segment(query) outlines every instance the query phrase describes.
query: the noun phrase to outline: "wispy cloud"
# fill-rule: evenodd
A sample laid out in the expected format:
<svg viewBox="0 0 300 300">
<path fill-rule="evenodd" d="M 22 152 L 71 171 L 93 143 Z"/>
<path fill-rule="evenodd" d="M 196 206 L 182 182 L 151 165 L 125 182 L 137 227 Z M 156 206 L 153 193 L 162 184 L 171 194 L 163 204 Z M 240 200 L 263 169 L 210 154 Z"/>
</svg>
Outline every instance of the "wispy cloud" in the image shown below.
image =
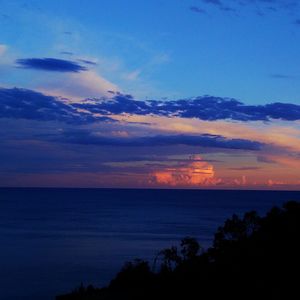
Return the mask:
<svg viewBox="0 0 300 300">
<path fill-rule="evenodd" d="M 209 4 L 215 5 L 217 6 L 221 6 L 224 4 L 219 0 L 202 0 L 202 2 Z"/>
<path fill-rule="evenodd" d="M 294 24 L 295 22 L 295 24 L 300 26 L 300 19 L 296 19 L 298 20 L 295 20 Z"/>
<path fill-rule="evenodd" d="M 254 13 L 260 16 L 265 16 L 270 13 L 275 13 L 279 11 L 285 11 L 290 14 L 296 10 L 299 6 L 299 1 L 289 0 L 233 0 L 229 1 L 219 0 L 201 0 L 202 4 L 208 6 L 213 7 L 219 10 L 227 12 L 238 12 L 244 9 L 252 9 Z M 298 21 L 300 20 L 296 20 L 295 24 L 299 24 Z"/>
<path fill-rule="evenodd" d="M 74 53 L 69 51 L 61 51 L 60 54 L 66 55 L 70 55 L 70 56 L 74 55 Z"/>
<path fill-rule="evenodd" d="M 257 156 L 257 161 L 260 162 L 270 164 L 275 164 L 276 162 L 276 161 L 266 156 L 262 156 L 261 155 Z"/>
<path fill-rule="evenodd" d="M 206 14 L 206 11 L 203 9 L 199 7 L 195 6 L 191 6 L 190 9 L 191 11 L 202 14 Z"/>
<path fill-rule="evenodd" d="M 141 74 L 141 70 L 137 69 L 138 70 L 135 70 L 131 72 L 123 74 L 123 78 L 126 80 L 133 81 L 133 80 L 137 80 L 140 74 Z"/>
<path fill-rule="evenodd" d="M 270 77 L 276 79 L 296 79 L 297 77 L 292 75 L 282 74 L 276 73 L 278 74 L 270 74 Z"/>
<path fill-rule="evenodd" d="M 259 170 L 262 168 L 258 167 L 246 166 L 245 167 L 241 167 L 229 168 L 230 170 L 237 171 L 248 171 Z"/>
<path fill-rule="evenodd" d="M 78 59 L 78 61 L 84 63 L 84 64 L 93 65 L 93 66 L 97 65 L 97 62 L 85 59 Z"/>
<path fill-rule="evenodd" d="M 213 6 L 217 8 L 222 11 L 229 12 L 234 12 L 237 10 L 227 5 L 228 4 L 228 0 L 226 5 L 225 6 L 225 2 L 220 0 L 202 0 L 203 3 L 209 5 Z M 200 9 L 202 10 L 201 7 Z M 196 8 L 197 10 L 197 7 Z"/>
<path fill-rule="evenodd" d="M 103 97 L 108 100 L 113 95 L 109 91 L 115 93 L 120 90 L 117 85 L 116 85 L 94 71 L 84 71 L 86 72 L 73 73 L 62 73 L 54 76 L 54 74 L 36 83 L 36 89 L 46 94 L 55 96 L 59 97 L 61 96 L 68 99 L 69 102 L 73 102 L 80 101 L 87 98 L 96 98 Z"/>
</svg>

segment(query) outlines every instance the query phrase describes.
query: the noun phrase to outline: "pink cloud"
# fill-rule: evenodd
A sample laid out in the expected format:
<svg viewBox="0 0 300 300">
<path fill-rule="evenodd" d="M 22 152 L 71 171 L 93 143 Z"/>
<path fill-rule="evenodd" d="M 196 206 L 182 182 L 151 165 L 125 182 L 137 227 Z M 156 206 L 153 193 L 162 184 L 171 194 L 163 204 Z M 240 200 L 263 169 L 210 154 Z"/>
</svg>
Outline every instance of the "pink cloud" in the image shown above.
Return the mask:
<svg viewBox="0 0 300 300">
<path fill-rule="evenodd" d="M 152 174 L 155 182 L 160 185 L 179 186 L 193 186 L 195 187 L 200 186 L 204 186 L 215 185 L 221 182 L 221 180 L 216 178 L 214 169 L 213 165 L 207 162 L 202 160 L 201 156 L 197 155 L 191 157 L 191 162 L 183 167 L 181 166 L 177 167 L 167 168 L 164 170 L 155 172 Z"/>
</svg>

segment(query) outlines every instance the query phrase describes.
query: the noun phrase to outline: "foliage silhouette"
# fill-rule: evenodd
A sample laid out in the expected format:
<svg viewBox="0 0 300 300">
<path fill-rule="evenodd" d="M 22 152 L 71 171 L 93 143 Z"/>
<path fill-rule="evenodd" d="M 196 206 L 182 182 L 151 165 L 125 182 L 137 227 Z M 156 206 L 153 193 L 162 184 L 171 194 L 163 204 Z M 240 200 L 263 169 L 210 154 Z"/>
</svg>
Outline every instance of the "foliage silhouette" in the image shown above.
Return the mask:
<svg viewBox="0 0 300 300">
<path fill-rule="evenodd" d="M 219 227 L 214 237 L 213 246 L 204 252 L 195 238 L 187 237 L 181 241 L 180 248 L 174 247 L 160 251 L 155 259 L 154 266 L 160 261 L 160 268 L 156 271 L 156 267 L 150 268 L 148 262 L 140 260 L 125 264 L 123 268 L 106 288 L 97 289 L 91 286 L 86 288 L 82 286 L 70 294 L 57 296 L 57 300 L 83 300 L 146 299 L 225 299 L 266 299 L 270 300 L 287 299 L 299 299 L 298 281 L 300 244 L 300 203 L 291 201 L 284 204 L 282 208 L 275 207 L 270 210 L 265 217 L 259 217 L 255 211 L 248 212 L 241 218 L 236 215 L 226 221 L 223 226 Z"/>
</svg>

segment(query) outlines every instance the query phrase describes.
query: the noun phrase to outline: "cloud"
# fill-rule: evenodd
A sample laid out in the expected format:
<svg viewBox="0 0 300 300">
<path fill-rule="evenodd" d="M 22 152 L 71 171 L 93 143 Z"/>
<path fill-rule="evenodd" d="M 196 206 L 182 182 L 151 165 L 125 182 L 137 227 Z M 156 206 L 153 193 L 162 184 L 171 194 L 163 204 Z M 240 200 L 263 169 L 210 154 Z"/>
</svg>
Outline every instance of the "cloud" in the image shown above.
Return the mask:
<svg viewBox="0 0 300 300">
<path fill-rule="evenodd" d="M 191 11 L 202 14 L 206 14 L 206 11 L 203 9 L 199 7 L 195 6 L 191 6 L 190 9 Z"/>
<path fill-rule="evenodd" d="M 222 6 L 219 8 L 223 11 L 228 12 L 236 12 L 236 9 L 226 6 Z"/>
<path fill-rule="evenodd" d="M 68 55 L 72 55 L 70 56 L 74 55 L 74 53 L 69 51 L 61 51 L 60 54 Z"/>
<path fill-rule="evenodd" d="M 1 15 L 0 13 L 0 17 L 6 20 L 10 19 L 11 17 L 9 15 L 5 14 L 2 13 Z"/>
<path fill-rule="evenodd" d="M 78 61 L 83 63 L 86 64 L 91 65 L 95 65 L 93 66 L 97 65 L 97 63 L 93 61 L 85 59 L 78 59 Z"/>
<path fill-rule="evenodd" d="M 297 77 L 295 76 L 283 74 L 271 74 L 270 77 L 276 79 L 296 79 Z"/>
<path fill-rule="evenodd" d="M 300 26 L 300 19 L 296 19 L 298 20 L 295 20 L 294 24 L 295 22 L 295 24 Z"/>
<path fill-rule="evenodd" d="M 1 89 L 2 94 L 10 93 L 11 97 L 20 97 L 20 92 L 25 95 L 32 94 L 37 95 L 41 98 L 46 97 L 45 93 L 52 96 L 53 102 L 58 96 L 71 97 L 65 100 L 69 103 L 69 108 L 75 111 L 83 111 L 91 116 L 95 116 L 100 115 L 108 117 L 125 114 L 133 115 L 167 117 L 175 117 L 189 119 L 199 119 L 205 121 L 228 120 L 234 120 L 247 122 L 252 121 L 270 121 L 273 119 L 278 119 L 288 121 L 293 121 L 300 120 L 300 105 L 285 103 L 274 103 L 262 105 L 246 105 L 241 102 L 234 99 L 208 96 L 194 98 L 165 101 L 155 100 L 144 101 L 140 100 L 136 100 L 130 95 L 123 95 L 116 91 L 117 87 L 94 72 L 88 71 L 89 72 L 70 74 L 66 77 L 58 77 L 56 82 L 52 80 L 50 85 L 40 88 L 40 90 L 44 90 L 44 94 L 35 92 L 30 90 L 16 89 Z M 76 100 L 83 99 L 88 94 L 95 98 L 89 98 L 76 103 L 72 103 L 72 95 Z M 97 95 L 105 95 L 97 99 Z"/>
<path fill-rule="evenodd" d="M 155 172 L 152 174 L 154 182 L 160 185 L 175 186 L 203 186 L 218 185 L 222 180 L 215 178 L 215 174 L 213 165 L 203 160 L 198 154 L 197 156 L 193 156 L 191 161 L 184 167 L 179 167 L 165 168 L 164 170 Z"/>
<path fill-rule="evenodd" d="M 279 146 L 281 152 L 285 149 L 299 149 L 299 130 L 291 128 L 287 123 L 286 127 L 282 126 L 259 125 L 254 122 L 248 125 L 242 124 L 237 125 L 226 121 L 211 122 L 211 121 L 227 118 L 238 119 L 246 121 L 258 119 L 269 120 L 270 116 L 287 120 L 299 120 L 300 110 L 298 105 L 276 103 L 263 106 L 254 106 L 249 107 L 235 101 L 229 101 L 220 99 L 212 101 L 211 97 L 201 98 L 199 107 L 198 99 L 194 104 L 195 99 L 172 101 L 136 101 L 129 95 L 122 95 L 118 93 L 112 93 L 114 99 L 89 99 L 84 102 L 78 103 L 30 90 L 16 88 L 12 89 L 0 88 L 0 118 L 8 118 L 47 121 L 53 120 L 76 125 L 89 124 L 101 122 L 119 124 L 112 128 L 107 128 L 99 135 L 99 130 L 95 132 L 87 130 L 83 131 L 65 132 L 60 134 L 60 140 L 70 143 L 127 147 L 184 145 L 184 146 L 228 149 L 251 150 L 257 150 L 264 149 L 267 144 L 271 147 L 268 151 L 275 151 Z M 132 112 L 134 116 L 139 116 L 145 121 L 149 120 L 152 124 L 138 123 L 139 119 L 129 117 Z M 74 84 L 74 93 L 77 93 L 76 86 L 80 79 L 70 81 Z M 121 116 L 124 112 L 128 114 L 129 118 Z M 209 119 L 204 121 L 199 118 Z M 259 157 L 258 161 L 265 158 Z M 236 118 L 241 114 L 242 118 Z M 185 119 L 181 117 L 188 115 Z M 193 113 L 190 117 L 189 112 Z M 198 118 L 193 115 L 197 114 Z"/>
<path fill-rule="evenodd" d="M 188 163 L 192 162 L 203 161 L 211 163 L 220 163 L 224 161 L 213 159 L 203 159 L 196 155 L 189 155 L 187 158 L 185 154 L 184 157 L 179 157 L 176 155 L 146 155 L 142 155 L 140 156 L 133 156 L 119 157 L 115 157 L 110 159 L 111 162 L 117 162 L 121 163 L 125 162 L 130 163 L 135 162 L 145 162 L 147 166 L 155 166 L 157 165 L 166 167 L 165 163 L 172 164 L 176 163 L 181 165 L 184 166 Z"/>
<path fill-rule="evenodd" d="M 202 0 L 202 2 L 209 4 L 215 5 L 218 6 L 222 6 L 223 5 L 221 1 L 219 0 Z"/>
<path fill-rule="evenodd" d="M 71 123 L 80 124 L 101 121 L 110 120 L 110 118 L 104 117 L 97 117 L 85 112 L 80 112 L 75 108 L 67 104 L 52 96 L 47 96 L 41 93 L 30 90 L 15 88 L 10 89 L 0 88 L 0 118 L 6 118 L 23 119 L 45 121 L 59 121 L 67 123 Z"/>
<path fill-rule="evenodd" d="M 262 168 L 258 167 L 247 166 L 245 167 L 239 167 L 233 168 L 229 168 L 229 170 L 240 171 L 250 171 L 255 170 L 259 170 Z"/>
<path fill-rule="evenodd" d="M 0 119 L 1 137 L 0 157 L 3 174 L 0 182 L 7 182 L 9 176 L 12 185 L 22 181 L 30 173 L 34 173 L 35 177 L 29 180 L 35 185 L 44 176 L 53 176 L 58 184 L 73 185 L 72 171 L 78 173 L 76 184 L 80 186 L 88 186 L 93 181 L 95 186 L 120 186 L 120 179 L 125 178 L 124 186 L 138 187 L 137 181 L 142 181 L 141 186 L 205 187 L 232 188 L 265 188 L 268 179 L 290 183 L 298 180 L 299 155 L 292 157 L 290 152 L 282 153 L 271 148 L 272 142 L 266 139 L 260 139 L 263 143 L 257 143 L 256 136 L 248 137 L 243 124 L 223 122 L 216 131 L 221 135 L 198 134 L 214 127 L 215 122 L 207 122 L 207 127 L 200 125 L 205 121 L 187 120 L 197 122 L 195 134 L 171 134 L 167 131 L 154 130 L 149 127 L 119 122 L 97 122 L 97 116 L 82 111 L 78 112 L 72 104 L 62 102 L 57 98 L 22 89 L 0 89 L 0 116 L 8 119 Z M 225 123 L 238 127 L 240 131 L 235 136 L 243 139 L 228 137 L 228 130 Z M 277 164 L 257 164 L 256 157 L 258 162 L 272 159 Z M 79 177 L 86 178 L 86 172 L 93 174 L 94 182 L 91 178 L 81 181 Z M 195 156 L 188 160 L 189 154 L 203 153 L 205 158 Z M 262 133 L 261 124 L 253 123 L 257 132 Z M 172 119 L 164 117 L 170 123 L 176 122 L 176 118 Z M 44 183 L 53 182 L 48 178 Z M 282 139 L 274 136 L 274 141 Z M 285 145 L 290 145 L 289 141 L 284 141 Z M 278 126 L 273 132 L 279 131 Z M 268 123 L 262 125 L 271 127 Z M 257 169 L 262 166 L 261 172 Z M 283 155 L 287 158 L 279 157 Z"/>
<path fill-rule="evenodd" d="M 183 99 L 167 101 L 153 100 L 148 101 L 134 100 L 132 96 L 119 94 L 117 93 L 111 101 L 104 101 L 100 99 L 93 102 L 75 104 L 76 107 L 87 110 L 93 113 L 98 113 L 106 115 L 117 114 L 153 115 L 173 117 L 175 116 L 185 118 L 194 118 L 211 121 L 220 120 L 255 121 L 268 121 L 272 119 L 278 119 L 291 121 L 300 120 L 300 105 L 284 103 L 274 103 L 263 105 L 246 105 L 236 99 L 208 96 L 199 97 L 188 99 Z"/>
<path fill-rule="evenodd" d="M 270 164 L 275 164 L 276 162 L 276 161 L 268 157 L 264 156 L 257 156 L 257 161 L 260 162 Z"/>
<path fill-rule="evenodd" d="M 238 186 L 245 186 L 247 183 L 247 178 L 244 174 L 241 178 L 242 179 L 236 179 L 234 180 L 234 184 Z"/>
<path fill-rule="evenodd" d="M 290 16 L 298 9 L 299 5 L 299 1 L 291 0 L 234 0 L 230 1 L 231 7 L 225 5 L 225 2 L 227 5 L 229 1 L 213 0 L 202 0 L 202 3 L 226 12 L 234 12 L 241 11 L 244 9 L 252 8 L 254 13 L 260 16 L 264 16 L 270 13 L 274 13 L 280 11 L 286 11 Z M 297 19 L 295 23 L 297 25 Z"/>
<path fill-rule="evenodd" d="M 267 185 L 273 187 L 271 186 L 278 185 L 284 185 L 287 184 L 282 181 L 278 181 L 270 179 L 267 181 Z"/>
<path fill-rule="evenodd" d="M 105 97 L 106 101 L 114 95 L 119 89 L 116 85 L 112 83 L 94 71 L 85 71 L 87 72 L 73 73 L 67 73 L 56 75 L 52 77 L 48 77 L 47 82 L 43 81 L 42 83 L 38 84 L 37 89 L 42 92 L 51 95 L 59 97 L 62 96 L 66 98 L 71 102 L 78 101 L 88 98 L 94 98 Z M 109 92 L 110 90 L 113 94 Z"/>
<path fill-rule="evenodd" d="M 224 4 L 222 1 L 218 0 L 202 0 L 203 3 L 214 6 L 223 11 L 228 12 L 234 12 L 237 10 L 235 9 L 225 5 Z M 192 9 L 193 11 L 198 12 L 202 12 L 203 10 L 204 9 L 200 9 L 200 11 L 196 11 L 198 10 L 198 7 L 193 7 L 196 9 Z"/>
<path fill-rule="evenodd" d="M 51 58 L 29 58 L 25 59 L 17 59 L 16 62 L 19 66 L 24 68 L 31 69 L 48 71 L 57 72 L 72 72 L 76 73 L 87 70 L 87 68 L 78 64 L 77 62 L 67 60 Z"/>
<path fill-rule="evenodd" d="M 125 80 L 132 81 L 137 80 L 141 73 L 141 70 L 137 69 L 138 70 L 135 70 L 131 72 L 123 74 L 123 76 L 122 76 Z"/>
<path fill-rule="evenodd" d="M 66 131 L 62 133 L 61 139 L 66 142 L 78 144 L 91 145 L 113 146 L 122 147 L 150 147 L 167 146 L 180 145 L 193 146 L 217 148 L 243 150 L 251 150 L 255 151 L 260 150 L 264 143 L 242 139 L 227 139 L 221 136 L 205 134 L 201 135 L 159 135 L 153 136 L 131 137 L 109 137 L 96 134 L 92 131 L 82 130 L 75 130 L 73 131 Z"/>
</svg>

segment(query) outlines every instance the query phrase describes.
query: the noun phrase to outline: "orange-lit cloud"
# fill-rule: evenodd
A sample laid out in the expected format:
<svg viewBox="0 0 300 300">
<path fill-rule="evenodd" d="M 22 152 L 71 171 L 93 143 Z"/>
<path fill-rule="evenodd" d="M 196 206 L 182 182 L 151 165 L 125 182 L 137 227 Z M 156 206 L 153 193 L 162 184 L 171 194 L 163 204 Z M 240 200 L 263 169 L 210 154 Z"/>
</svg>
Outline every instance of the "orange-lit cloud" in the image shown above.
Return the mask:
<svg viewBox="0 0 300 300">
<path fill-rule="evenodd" d="M 244 175 L 240 178 L 242 179 L 234 179 L 234 184 L 238 186 L 243 185 L 241 186 L 245 186 L 247 183 L 247 179 L 245 175 Z"/>
<path fill-rule="evenodd" d="M 267 182 L 267 185 L 271 187 L 275 185 L 283 185 L 286 184 L 282 181 L 275 181 L 271 179 L 270 178 Z"/>
<path fill-rule="evenodd" d="M 184 167 L 180 166 L 179 167 L 167 168 L 162 171 L 153 172 L 153 176 L 156 183 L 161 185 L 176 186 L 200 186 L 215 185 L 221 181 L 215 177 L 215 173 L 213 165 L 203 160 L 199 155 L 191 156 L 191 162 Z"/>
</svg>

